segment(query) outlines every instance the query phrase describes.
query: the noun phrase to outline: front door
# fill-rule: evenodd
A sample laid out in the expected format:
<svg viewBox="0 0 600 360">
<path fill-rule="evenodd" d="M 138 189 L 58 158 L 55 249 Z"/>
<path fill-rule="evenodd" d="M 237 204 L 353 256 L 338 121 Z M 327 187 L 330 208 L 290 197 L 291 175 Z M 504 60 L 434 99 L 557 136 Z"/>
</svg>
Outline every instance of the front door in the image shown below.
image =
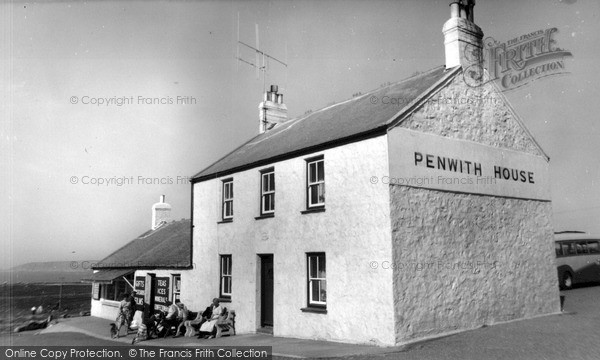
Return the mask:
<svg viewBox="0 0 600 360">
<path fill-rule="evenodd" d="M 273 292 L 274 286 L 273 263 L 273 254 L 267 255 L 260 255 L 261 265 L 261 327 L 273 327 Z"/>
</svg>

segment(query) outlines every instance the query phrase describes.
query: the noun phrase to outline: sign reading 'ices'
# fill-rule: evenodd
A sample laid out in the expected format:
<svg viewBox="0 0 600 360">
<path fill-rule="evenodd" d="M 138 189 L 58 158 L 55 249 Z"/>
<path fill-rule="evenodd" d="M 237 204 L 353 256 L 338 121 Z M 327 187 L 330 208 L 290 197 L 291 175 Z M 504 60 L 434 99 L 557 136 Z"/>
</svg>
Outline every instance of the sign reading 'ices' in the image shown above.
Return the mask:
<svg viewBox="0 0 600 360">
<path fill-rule="evenodd" d="M 381 178 L 383 184 L 394 184 L 458 192 L 541 200 L 550 200 L 548 169 L 548 162 L 542 157 L 505 149 L 501 149 L 468 141 L 451 139 L 400 128 L 396 128 L 389 133 L 390 174 Z"/>
<path fill-rule="evenodd" d="M 156 281 L 155 300 L 154 298 L 155 307 L 159 308 L 163 308 L 163 310 L 167 310 L 166 303 L 168 301 L 169 287 L 169 281 L 170 281 L 169 277 L 156 277 Z"/>
</svg>

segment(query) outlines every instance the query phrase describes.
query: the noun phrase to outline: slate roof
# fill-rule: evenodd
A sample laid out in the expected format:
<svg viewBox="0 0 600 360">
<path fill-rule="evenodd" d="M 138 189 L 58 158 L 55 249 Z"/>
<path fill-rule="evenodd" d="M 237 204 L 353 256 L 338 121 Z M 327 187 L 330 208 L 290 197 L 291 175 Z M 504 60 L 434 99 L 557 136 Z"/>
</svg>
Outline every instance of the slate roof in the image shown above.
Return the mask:
<svg viewBox="0 0 600 360">
<path fill-rule="evenodd" d="M 426 72 L 378 89 L 350 100 L 333 105 L 298 118 L 292 119 L 266 132 L 255 137 L 192 177 L 192 183 L 214 178 L 257 166 L 319 150 L 364 138 L 371 134 L 383 134 L 391 123 L 406 111 L 410 110 L 411 103 L 427 93 L 429 89 L 445 79 L 456 74 L 460 67 L 446 71 L 444 65 Z"/>
<path fill-rule="evenodd" d="M 175 221 L 165 224 L 155 230 L 151 230 L 139 236 L 96 264 L 92 269 L 184 269 L 191 268 L 191 223 L 189 219 Z"/>
</svg>

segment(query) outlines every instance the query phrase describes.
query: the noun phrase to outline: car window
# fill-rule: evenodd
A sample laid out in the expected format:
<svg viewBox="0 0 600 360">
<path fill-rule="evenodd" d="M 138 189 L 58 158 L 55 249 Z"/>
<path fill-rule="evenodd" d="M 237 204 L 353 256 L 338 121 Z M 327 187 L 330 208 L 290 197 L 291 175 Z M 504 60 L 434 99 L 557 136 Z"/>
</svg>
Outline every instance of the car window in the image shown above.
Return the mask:
<svg viewBox="0 0 600 360">
<path fill-rule="evenodd" d="M 575 244 L 573 243 L 566 243 L 564 244 L 563 245 L 563 254 L 572 255 L 576 255 Z"/>
<path fill-rule="evenodd" d="M 559 243 L 555 243 L 555 249 L 556 255 L 557 257 L 562 255 L 562 253 L 561 244 Z"/>
<path fill-rule="evenodd" d="M 592 254 L 596 254 L 600 253 L 600 249 L 599 242 L 597 241 L 588 241 L 588 245 L 589 253 Z"/>
</svg>

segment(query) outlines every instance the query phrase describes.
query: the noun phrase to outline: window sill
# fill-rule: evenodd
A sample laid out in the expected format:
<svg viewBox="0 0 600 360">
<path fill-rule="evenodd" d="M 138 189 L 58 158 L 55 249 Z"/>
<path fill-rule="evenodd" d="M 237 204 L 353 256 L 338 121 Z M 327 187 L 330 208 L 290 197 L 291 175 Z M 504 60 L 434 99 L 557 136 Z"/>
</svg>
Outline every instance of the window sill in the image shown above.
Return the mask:
<svg viewBox="0 0 600 360">
<path fill-rule="evenodd" d="M 220 303 L 231 303 L 231 301 L 232 301 L 230 297 L 226 298 L 227 297 L 219 297 L 218 299 Z"/>
<path fill-rule="evenodd" d="M 314 213 L 325 212 L 325 207 L 323 206 L 324 207 L 310 208 L 306 210 L 302 211 L 301 210 L 301 214 L 307 214 Z"/>
<path fill-rule="evenodd" d="M 228 223 L 234 222 L 233 221 L 233 219 L 223 219 L 222 221 L 218 221 L 217 224 Z"/>
<path fill-rule="evenodd" d="M 102 306 L 106 306 L 118 308 L 120 306 L 120 302 L 118 301 L 113 300 L 101 299 Z"/>
<path fill-rule="evenodd" d="M 254 220 L 259 220 L 269 218 L 274 218 L 275 216 L 275 214 L 273 213 L 269 214 L 264 214 L 254 218 L 256 219 Z"/>
<path fill-rule="evenodd" d="M 310 307 L 301 308 L 300 310 L 303 312 L 313 313 L 322 314 L 327 314 L 327 310 L 326 308 L 316 307 L 312 307 L 308 306 Z"/>
</svg>

